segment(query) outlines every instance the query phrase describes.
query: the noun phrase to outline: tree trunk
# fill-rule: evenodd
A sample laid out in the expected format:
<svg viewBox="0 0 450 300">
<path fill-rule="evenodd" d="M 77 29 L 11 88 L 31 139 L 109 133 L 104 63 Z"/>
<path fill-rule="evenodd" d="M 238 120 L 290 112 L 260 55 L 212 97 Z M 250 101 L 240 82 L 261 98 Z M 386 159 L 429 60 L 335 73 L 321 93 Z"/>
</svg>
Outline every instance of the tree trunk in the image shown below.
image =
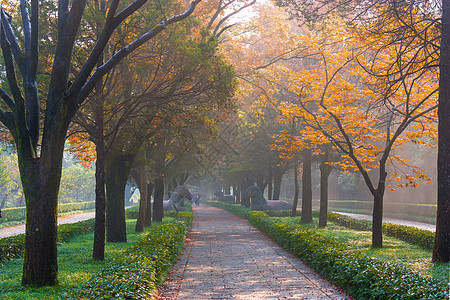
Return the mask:
<svg viewBox="0 0 450 300">
<path fill-rule="evenodd" d="M 450 116 L 450 22 L 450 1 L 442 1 L 443 8 L 441 40 L 440 59 L 440 72 L 439 93 L 438 116 L 439 120 L 438 129 L 438 190 L 436 228 L 435 241 L 432 260 L 435 262 L 449 262 L 450 250 L 450 156 L 449 152 L 450 146 Z"/>
<path fill-rule="evenodd" d="M 327 223 L 328 203 L 328 179 L 332 169 L 333 168 L 323 162 L 320 166 L 320 200 L 319 223 L 318 227 L 326 227 Z"/>
<path fill-rule="evenodd" d="M 306 223 L 313 223 L 312 212 L 312 189 L 311 172 L 312 156 L 311 149 L 305 148 L 303 151 L 303 161 L 302 184 L 302 205 L 301 222 Z"/>
<path fill-rule="evenodd" d="M 165 192 L 166 194 L 166 199 L 170 199 L 171 193 L 170 187 L 169 180 L 164 181 L 163 179 L 163 189 L 164 193 L 163 193 L 162 199 L 164 199 L 164 194 Z M 155 185 L 156 187 L 156 182 Z"/>
<path fill-rule="evenodd" d="M 105 190 L 105 170 L 104 166 L 105 150 L 103 137 L 102 133 L 102 137 L 97 140 L 96 145 L 96 152 L 97 156 L 96 163 L 96 171 L 95 175 L 96 181 L 95 193 L 96 197 L 95 202 L 95 229 L 94 233 L 93 254 L 93 260 L 104 260 L 105 240 L 105 223 L 106 219 L 105 214 L 106 199 Z"/>
<path fill-rule="evenodd" d="M 154 195 L 153 216 L 153 221 L 157 222 L 161 222 L 164 216 L 163 200 L 164 194 L 164 181 L 162 176 L 160 177 L 155 178 L 154 185 Z"/>
<path fill-rule="evenodd" d="M 149 183 L 147 184 L 146 185 L 147 191 L 147 195 L 146 200 L 147 204 L 146 206 L 147 208 L 145 212 L 144 225 L 146 227 L 150 227 L 151 225 L 152 215 L 151 196 L 153 192 L 153 183 Z"/>
<path fill-rule="evenodd" d="M 3 208 L 8 198 L 9 194 L 10 193 L 6 191 L 4 197 L 3 195 L 3 199 L 0 205 L 0 210 Z M 3 189 L 6 190 L 6 189 L 7 188 Z"/>
<path fill-rule="evenodd" d="M 272 179 L 273 181 L 272 171 L 269 176 L 268 187 L 268 200 L 273 200 L 273 188 Z"/>
<path fill-rule="evenodd" d="M 273 181 L 274 185 L 273 190 L 273 200 L 280 200 L 281 186 L 283 174 L 278 168 L 274 171 Z"/>
<path fill-rule="evenodd" d="M 231 194 L 231 190 L 230 185 L 226 185 L 224 189 L 224 194 L 230 195 Z"/>
<path fill-rule="evenodd" d="M 106 202 L 105 187 L 105 159 L 106 155 L 104 135 L 104 120 L 103 116 L 104 110 L 104 99 L 101 97 L 97 97 L 94 106 L 95 112 L 96 134 L 95 138 L 96 152 L 96 168 L 95 177 L 96 181 L 95 192 L 95 223 L 93 249 L 93 260 L 104 260 L 105 242 L 105 224 L 106 220 L 105 211 Z"/>
<path fill-rule="evenodd" d="M 245 192 L 248 188 L 249 187 L 246 179 L 241 182 L 241 198 L 240 196 L 241 201 L 241 205 L 246 207 L 250 207 L 250 199 L 248 197 L 244 197 L 244 194 Z"/>
<path fill-rule="evenodd" d="M 47 143 L 42 144 L 42 151 L 40 159 L 32 159 L 34 158 L 23 159 L 28 156 L 21 153 L 23 149 L 18 148 L 19 167 L 26 201 L 26 225 L 24 259 L 22 281 L 23 285 L 41 286 L 50 285 L 52 286 L 58 284 L 57 273 L 58 269 L 57 260 L 57 211 L 58 197 L 61 175 L 65 136 L 58 134 L 60 128 L 55 129 L 48 137 Z"/>
<path fill-rule="evenodd" d="M 298 171 L 298 163 L 297 158 L 295 158 L 294 169 L 294 196 L 292 209 L 291 213 L 291 217 L 295 217 L 298 203 L 299 193 Z"/>
<path fill-rule="evenodd" d="M 386 162 L 383 158 L 380 162 L 380 170 L 379 172 L 380 176 L 377 188 L 375 191 L 374 200 L 373 214 L 372 223 L 373 221 L 372 228 L 372 248 L 382 248 L 382 230 L 383 208 L 383 201 L 385 190 L 385 182 L 387 175 L 385 171 L 385 166 Z"/>
<path fill-rule="evenodd" d="M 115 155 L 111 152 L 107 159 L 105 166 L 106 193 L 107 197 L 106 208 L 106 224 L 107 242 L 126 242 L 125 206 L 124 201 L 125 189 L 135 155 Z"/>
<path fill-rule="evenodd" d="M 373 217 L 372 220 L 373 223 L 372 228 L 372 247 L 375 248 L 382 248 L 382 226 L 383 204 L 383 195 L 378 195 L 374 197 Z M 384 191 L 381 192 L 384 194 Z M 379 192 L 378 189 L 377 192 Z"/>
<path fill-rule="evenodd" d="M 139 168 L 139 184 L 138 186 L 140 193 L 139 209 L 138 216 L 136 223 L 135 230 L 137 232 L 143 232 L 144 226 L 144 220 L 146 216 L 147 206 L 148 202 L 147 201 L 148 196 L 147 193 L 147 181 L 146 170 L 145 165 L 140 165 Z"/>
</svg>

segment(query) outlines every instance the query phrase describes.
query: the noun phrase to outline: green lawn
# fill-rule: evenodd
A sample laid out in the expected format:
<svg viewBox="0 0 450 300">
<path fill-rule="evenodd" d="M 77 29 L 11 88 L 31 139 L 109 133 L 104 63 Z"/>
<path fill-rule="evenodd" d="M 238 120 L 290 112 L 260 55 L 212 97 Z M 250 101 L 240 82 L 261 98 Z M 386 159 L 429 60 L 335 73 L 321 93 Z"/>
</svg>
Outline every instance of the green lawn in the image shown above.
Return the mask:
<svg viewBox="0 0 450 300">
<path fill-rule="evenodd" d="M 133 243 L 145 236 L 146 232 L 138 233 L 134 232 L 136 220 L 127 220 L 127 243 L 107 243 L 105 253 L 105 262 L 92 261 L 93 233 L 76 236 L 70 240 L 58 246 L 59 286 L 55 287 L 33 288 L 25 288 L 20 284 L 22 271 L 22 259 L 16 259 L 8 261 L 0 262 L 0 299 L 64 299 L 69 290 L 72 290 L 85 283 L 109 261 L 117 254 L 123 251 Z"/>
</svg>

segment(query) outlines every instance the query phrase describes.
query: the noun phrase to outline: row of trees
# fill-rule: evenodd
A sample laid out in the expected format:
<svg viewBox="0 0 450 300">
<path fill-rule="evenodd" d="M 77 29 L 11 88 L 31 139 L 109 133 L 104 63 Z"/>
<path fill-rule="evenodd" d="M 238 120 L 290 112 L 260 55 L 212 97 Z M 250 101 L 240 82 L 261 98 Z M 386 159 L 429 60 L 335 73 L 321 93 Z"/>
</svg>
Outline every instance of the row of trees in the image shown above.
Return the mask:
<svg viewBox="0 0 450 300">
<path fill-rule="evenodd" d="M 381 247 L 382 206 L 389 163 L 408 165 L 404 159 L 390 154 L 409 140 L 432 146 L 435 133 L 437 99 L 439 50 L 438 9 L 423 2 L 374 1 L 374 5 L 363 6 L 347 0 L 347 6 L 336 7 L 334 2 L 325 1 L 318 6 L 307 2 L 280 2 L 297 21 L 287 22 L 284 12 L 268 4 L 256 5 L 254 1 L 223 0 L 201 3 L 197 0 L 188 5 L 174 1 L 148 3 L 144 0 L 126 1 L 59 1 L 57 7 L 53 1 L 22 0 L 19 8 L 6 4 L 1 9 L 1 42 L 3 62 L 0 120 L 10 132 L 17 150 L 20 173 L 27 209 L 27 222 L 23 284 L 52 285 L 57 283 L 56 228 L 56 211 L 66 136 L 82 161 L 96 160 L 96 223 L 93 259 L 104 259 L 105 227 L 108 242 L 126 241 L 124 202 L 125 187 L 131 173 L 141 192 L 141 205 L 136 230 L 150 223 L 150 214 L 156 220 L 161 220 L 164 185 L 181 183 L 188 178 L 186 171 L 201 168 L 207 173 L 217 163 L 222 177 L 238 190 L 256 182 L 261 188 L 269 187 L 269 198 L 279 199 L 282 175 L 301 161 L 303 172 L 302 221 L 311 222 L 311 161 L 315 156 L 321 163 L 321 189 L 325 187 L 332 166 L 344 172 L 355 170 L 360 172 L 374 198 L 373 247 Z M 449 217 L 445 189 L 440 194 L 435 260 L 448 261 L 448 227 L 444 216 Z M 416 184 L 416 179 L 428 180 L 419 168 L 409 166 L 413 173 L 402 175 L 397 172 L 393 178 L 406 180 L 402 184 Z M 252 19 L 240 26 L 233 16 L 251 6 L 255 7 Z M 235 76 L 239 78 L 237 110 L 232 114 Z M 154 211 L 150 211 L 149 196 L 154 193 Z M 370 169 L 375 168 L 379 175 L 375 181 Z M 322 205 L 326 209 L 326 192 L 324 188 Z M 197 18 L 187 18 L 198 8 Z M 441 164 L 448 167 L 448 160 Z"/>
<path fill-rule="evenodd" d="M 233 158 L 228 157 L 224 161 L 228 181 L 233 184 L 240 177 L 263 188 L 269 187 L 268 195 L 278 197 L 270 189 L 275 170 L 281 170 L 278 174 L 301 162 L 303 171 L 302 220 L 308 222 L 312 221 L 310 182 L 311 158 L 319 162 L 321 173 L 321 225 L 326 224 L 327 179 L 332 168 L 345 172 L 359 172 L 374 200 L 372 246 L 382 247 L 382 223 L 383 201 L 386 189 L 393 190 L 398 187 L 411 186 L 431 182 L 427 172 L 395 153 L 409 142 L 425 147 L 435 148 L 437 143 L 438 106 L 443 106 L 442 85 L 439 81 L 439 62 L 442 66 L 440 42 L 441 32 L 439 25 L 441 8 L 436 2 L 408 1 L 376 1 L 362 5 L 353 1 L 323 2 L 316 5 L 308 2 L 286 1 L 279 4 L 285 7 L 294 21 L 287 23 L 284 15 L 274 15 L 274 7 L 259 8 L 253 23 L 248 25 L 245 35 L 235 38 L 233 42 L 252 46 L 251 50 L 234 55 L 247 66 L 237 72 L 245 89 L 240 95 L 242 100 L 252 104 L 251 109 L 237 116 L 235 136 L 239 138 L 231 143 L 238 155 Z M 436 244 L 433 261 L 448 261 L 448 223 L 449 208 L 448 199 L 443 189 L 438 195 L 438 210 Z M 439 176 L 439 187 L 448 186 L 448 177 Z M 440 159 L 440 171 L 445 170 L 449 163 Z M 442 127 L 448 118 L 442 117 L 438 119 Z M 440 156 L 445 155 L 445 147 L 441 148 Z M 445 134 L 439 136 L 439 143 L 445 138 Z M 273 151 L 268 154 L 269 146 Z"/>
<path fill-rule="evenodd" d="M 197 139 L 211 131 L 218 116 L 231 108 L 235 82 L 233 69 L 217 54 L 217 38 L 202 28 L 201 22 L 195 18 L 186 19 L 194 10 L 200 1 L 186 5 L 178 2 L 148 3 L 139 0 L 121 2 L 113 0 L 88 3 L 84 1 L 59 1 L 57 8 L 53 1 L 22 1 L 18 9 L 11 5 L 3 5 L 1 11 L 1 40 L 5 74 L 1 89 L 2 102 L 0 119 L 10 133 L 15 143 L 27 209 L 27 223 L 24 268 L 22 283 L 26 285 L 53 285 L 57 283 L 56 226 L 56 210 L 65 141 L 68 135 L 74 151 L 85 161 L 96 158 L 96 226 L 93 259 L 103 259 L 106 223 L 108 241 L 126 241 L 124 207 L 124 192 L 128 177 L 140 153 L 140 185 L 154 180 L 157 191 L 165 169 L 176 168 L 176 158 L 198 147 Z M 144 168 L 153 165 L 151 171 Z"/>
</svg>

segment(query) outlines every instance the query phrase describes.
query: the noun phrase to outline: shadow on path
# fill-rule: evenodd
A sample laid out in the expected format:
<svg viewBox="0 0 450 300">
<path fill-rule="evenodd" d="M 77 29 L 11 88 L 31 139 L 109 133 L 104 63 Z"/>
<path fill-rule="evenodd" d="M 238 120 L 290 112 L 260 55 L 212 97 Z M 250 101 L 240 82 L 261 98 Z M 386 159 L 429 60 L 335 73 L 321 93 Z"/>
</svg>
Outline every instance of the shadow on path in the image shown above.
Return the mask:
<svg viewBox="0 0 450 300">
<path fill-rule="evenodd" d="M 160 290 L 160 299 L 351 299 L 332 285 L 295 257 L 277 245 L 253 227 L 245 220 L 239 218 L 221 209 L 205 206 L 194 208 L 194 222 L 193 227 L 187 237 L 185 249 Z"/>
</svg>

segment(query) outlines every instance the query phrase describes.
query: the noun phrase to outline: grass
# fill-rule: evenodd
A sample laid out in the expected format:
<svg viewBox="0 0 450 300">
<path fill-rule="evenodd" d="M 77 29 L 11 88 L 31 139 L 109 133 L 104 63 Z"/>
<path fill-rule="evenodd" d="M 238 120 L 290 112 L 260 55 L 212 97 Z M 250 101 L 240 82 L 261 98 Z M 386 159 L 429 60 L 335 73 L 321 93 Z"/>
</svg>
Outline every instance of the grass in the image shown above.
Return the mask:
<svg viewBox="0 0 450 300">
<path fill-rule="evenodd" d="M 369 256 L 388 261 L 401 263 L 425 276 L 428 276 L 446 283 L 450 282 L 449 281 L 450 264 L 434 263 L 431 262 L 432 252 L 415 245 L 404 242 L 398 239 L 383 235 L 383 248 L 376 249 L 371 247 L 371 237 L 372 233 L 369 231 L 360 231 L 354 230 L 341 226 L 329 221 L 327 223 L 327 227 L 323 228 L 317 228 L 318 223 L 318 219 L 314 218 L 314 224 L 305 225 L 323 235 L 349 245 L 352 248 L 363 252 Z M 295 217 L 293 221 L 300 223 L 300 217 Z"/>
<path fill-rule="evenodd" d="M 100 262 L 92 260 L 92 253 L 93 233 L 74 236 L 69 242 L 62 243 L 58 246 L 58 250 L 59 286 L 53 287 L 34 288 L 24 287 L 20 284 L 21 280 L 23 259 L 16 259 L 8 261 L 0 262 L 0 299 L 64 299 L 68 292 L 87 282 L 96 273 L 100 271 L 105 264 L 132 244 L 144 237 L 147 231 L 139 233 L 134 232 L 136 220 L 127 220 L 127 243 L 107 243 L 105 251 L 105 261 Z"/>
</svg>

